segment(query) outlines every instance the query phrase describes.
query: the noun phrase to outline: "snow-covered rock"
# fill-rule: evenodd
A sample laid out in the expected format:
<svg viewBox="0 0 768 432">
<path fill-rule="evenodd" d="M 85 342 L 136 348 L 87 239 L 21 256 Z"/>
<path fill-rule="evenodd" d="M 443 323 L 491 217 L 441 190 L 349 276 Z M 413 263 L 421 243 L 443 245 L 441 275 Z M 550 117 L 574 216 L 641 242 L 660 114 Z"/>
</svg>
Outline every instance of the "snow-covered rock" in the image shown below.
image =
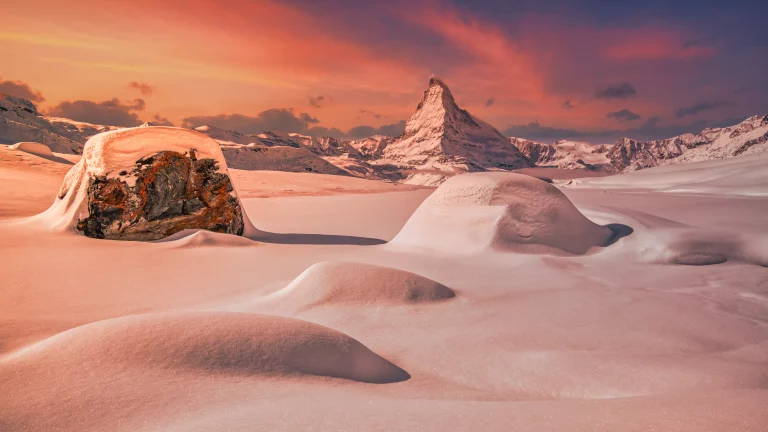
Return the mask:
<svg viewBox="0 0 768 432">
<path fill-rule="evenodd" d="M 412 247 L 456 254 L 467 254 L 493 250 L 524 253 L 571 254 L 584 254 L 597 247 L 609 245 L 616 234 L 609 228 L 595 224 L 585 217 L 558 188 L 546 182 L 527 175 L 499 172 L 463 174 L 450 178 L 422 203 L 391 243 L 403 247 Z"/>
<path fill-rule="evenodd" d="M 236 131 L 226 130 L 214 126 L 204 125 L 194 128 L 194 130 L 205 134 L 218 141 L 223 145 L 240 144 L 263 144 L 258 138 L 252 135 L 246 135 Z"/>
<path fill-rule="evenodd" d="M 441 172 L 448 176 L 456 173 L 483 171 L 487 169 L 512 169 L 532 166 L 533 164 L 505 137 L 490 125 L 478 119 L 456 105 L 453 96 L 445 83 L 433 76 L 416 111 L 407 122 L 404 135 L 382 148 L 375 148 L 374 153 L 380 152 L 382 156 L 371 163 L 393 165 L 405 170 Z"/>
<path fill-rule="evenodd" d="M 308 172 L 337 175 L 349 175 L 348 172 L 334 165 L 304 148 L 297 148 L 285 146 L 241 145 L 222 146 L 222 151 L 229 167 L 246 170 L 264 170 L 294 172 Z"/>
<path fill-rule="evenodd" d="M 768 150 L 768 115 L 763 116 L 753 116 L 734 126 L 722 128 L 708 128 L 697 134 L 686 134 L 662 140 L 650 141 L 638 141 L 627 138 L 622 138 L 608 151 L 607 156 L 614 167 L 619 171 L 630 171 L 672 163 L 684 163 L 729 158 L 747 154 L 752 154 Z"/>
<path fill-rule="evenodd" d="M 244 228 L 243 211 L 229 176 L 226 163 L 218 143 L 202 134 L 190 130 L 167 127 L 137 127 L 102 133 L 90 138 L 84 148 L 83 157 L 68 173 L 53 205 L 40 217 L 56 230 L 73 230 L 90 237 L 125 240 L 155 240 L 186 229 L 204 229 L 219 232 L 241 235 Z"/>
<path fill-rule="evenodd" d="M 530 160 L 538 166 L 552 166 L 565 169 L 582 169 L 611 171 L 610 161 L 607 157 L 609 146 L 563 140 L 550 144 L 541 143 L 519 138 L 511 137 L 510 142 L 515 146 Z"/>
<path fill-rule="evenodd" d="M 9 95 L 0 94 L 0 143 L 11 144 L 19 142 L 36 142 L 47 145 L 54 152 L 78 154 L 82 152 L 82 148 L 86 138 L 81 130 L 76 126 L 77 122 L 61 119 L 44 117 L 36 108 L 34 104 L 27 100 Z"/>
</svg>

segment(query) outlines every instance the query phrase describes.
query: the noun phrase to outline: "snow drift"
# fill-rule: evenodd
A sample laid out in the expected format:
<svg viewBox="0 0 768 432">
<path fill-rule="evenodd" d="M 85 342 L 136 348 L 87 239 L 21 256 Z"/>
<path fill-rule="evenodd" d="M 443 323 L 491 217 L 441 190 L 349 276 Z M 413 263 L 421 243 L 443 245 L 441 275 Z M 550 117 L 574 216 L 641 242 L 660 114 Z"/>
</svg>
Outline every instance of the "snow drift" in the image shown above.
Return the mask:
<svg viewBox="0 0 768 432">
<path fill-rule="evenodd" d="M 51 149 L 47 145 L 39 143 L 33 142 L 19 142 L 9 147 L 12 149 L 21 151 L 43 157 L 55 157 Z"/>
<path fill-rule="evenodd" d="M 194 373 L 244 375 L 310 375 L 340 378 L 371 383 L 388 383 L 406 380 L 410 377 L 405 371 L 379 356 L 351 337 L 326 327 L 301 320 L 246 313 L 216 313 L 196 312 L 192 313 L 159 315 L 138 315 L 99 321 L 63 332 L 0 359 L 0 363 L 24 363 L 42 365 L 66 363 L 79 364 L 81 368 L 91 368 L 120 365 L 126 368 L 169 369 Z"/>
<path fill-rule="evenodd" d="M 607 246 L 616 235 L 610 228 L 597 225 L 586 218 L 579 211 L 561 191 L 546 182 L 526 175 L 496 172 L 464 174 L 450 178 L 423 202 L 392 242 L 394 244 L 439 250 L 452 253 L 474 253 L 489 249 L 529 253 L 584 254 L 594 247 Z"/>
<path fill-rule="evenodd" d="M 454 292 L 449 288 L 433 280 L 403 270 L 368 264 L 349 262 L 321 262 L 310 267 L 285 288 L 272 295 L 269 300 L 280 300 L 285 299 L 287 303 L 304 308 L 320 305 L 333 304 L 380 304 L 397 305 L 438 301 L 455 297 Z"/>
</svg>

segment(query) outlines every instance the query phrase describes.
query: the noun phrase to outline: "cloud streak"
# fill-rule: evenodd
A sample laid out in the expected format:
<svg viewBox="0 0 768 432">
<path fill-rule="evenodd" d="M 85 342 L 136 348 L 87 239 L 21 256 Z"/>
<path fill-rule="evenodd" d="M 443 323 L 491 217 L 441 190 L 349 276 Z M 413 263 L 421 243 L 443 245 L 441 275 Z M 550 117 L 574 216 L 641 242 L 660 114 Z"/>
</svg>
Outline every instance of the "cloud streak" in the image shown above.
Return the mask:
<svg viewBox="0 0 768 432">
<path fill-rule="evenodd" d="M 596 89 L 594 96 L 596 99 L 607 100 L 619 99 L 623 100 L 637 96 L 637 91 L 633 85 L 628 82 L 622 82 L 618 83 L 612 84 Z"/>
<path fill-rule="evenodd" d="M 156 88 L 146 83 L 133 81 L 128 84 L 128 88 L 139 92 L 145 96 L 152 96 Z"/>
<path fill-rule="evenodd" d="M 720 108 L 733 106 L 734 104 L 728 101 L 722 100 L 715 100 L 711 101 L 707 101 L 701 102 L 685 107 L 679 108 L 676 112 L 676 118 L 682 118 L 688 116 L 694 116 L 700 113 L 708 111 L 715 110 Z"/>
<path fill-rule="evenodd" d="M 623 109 L 621 110 L 607 113 L 605 118 L 611 118 L 619 122 L 624 122 L 637 120 L 642 117 L 640 115 L 633 112 L 628 109 Z"/>
</svg>

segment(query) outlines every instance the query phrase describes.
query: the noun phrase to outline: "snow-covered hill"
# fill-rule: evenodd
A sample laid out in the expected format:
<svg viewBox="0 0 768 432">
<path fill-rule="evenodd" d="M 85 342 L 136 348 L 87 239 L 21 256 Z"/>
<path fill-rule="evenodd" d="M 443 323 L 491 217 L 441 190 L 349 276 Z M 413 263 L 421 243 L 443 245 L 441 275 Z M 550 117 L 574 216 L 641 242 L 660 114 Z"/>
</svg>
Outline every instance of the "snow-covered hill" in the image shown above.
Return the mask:
<svg viewBox="0 0 768 432">
<path fill-rule="evenodd" d="M 310 172 L 337 175 L 349 175 L 348 172 L 315 155 L 306 149 L 283 146 L 269 146 L 250 144 L 252 145 L 232 145 L 222 146 L 222 151 L 229 167 L 244 170 L 262 170 L 296 172 Z"/>
<path fill-rule="evenodd" d="M 117 128 L 75 121 L 67 119 L 54 117 L 45 117 L 39 112 L 33 103 L 28 100 L 0 93 L 0 143 L 11 144 L 19 142 L 37 142 L 47 145 L 52 151 L 61 153 L 80 154 L 84 144 L 91 135 Z"/>
</svg>

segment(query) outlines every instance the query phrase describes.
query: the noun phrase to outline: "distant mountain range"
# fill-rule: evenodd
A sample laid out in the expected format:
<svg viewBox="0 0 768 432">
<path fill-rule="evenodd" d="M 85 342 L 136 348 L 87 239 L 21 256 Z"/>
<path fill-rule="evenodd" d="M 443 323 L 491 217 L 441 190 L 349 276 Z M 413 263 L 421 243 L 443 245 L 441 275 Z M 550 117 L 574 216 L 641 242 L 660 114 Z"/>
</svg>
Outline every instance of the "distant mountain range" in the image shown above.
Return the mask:
<svg viewBox="0 0 768 432">
<path fill-rule="evenodd" d="M 269 131 L 259 134 L 244 134 L 207 125 L 196 127 L 197 131 L 208 135 L 219 142 L 230 167 L 240 169 L 323 173 L 422 184 L 438 184 L 448 177 L 458 173 L 494 170 L 509 170 L 539 166 L 600 171 L 613 173 L 631 171 L 665 164 L 729 158 L 768 150 L 768 115 L 750 117 L 737 125 L 724 128 L 708 128 L 697 134 L 686 134 L 662 140 L 644 141 L 622 138 L 612 145 L 595 145 L 583 142 L 563 141 L 547 144 L 514 137 L 505 137 L 496 129 L 457 106 L 448 86 L 438 78 L 432 77 L 416 111 L 407 122 L 404 134 L 398 137 L 374 136 L 359 140 L 341 140 L 329 137 L 319 138 L 293 133 Z M 7 95 L 0 95 L 0 143 L 10 144 L 25 141 L 47 144 L 54 152 L 80 154 L 88 137 L 119 127 L 98 125 L 42 115 L 31 101 Z"/>
</svg>

